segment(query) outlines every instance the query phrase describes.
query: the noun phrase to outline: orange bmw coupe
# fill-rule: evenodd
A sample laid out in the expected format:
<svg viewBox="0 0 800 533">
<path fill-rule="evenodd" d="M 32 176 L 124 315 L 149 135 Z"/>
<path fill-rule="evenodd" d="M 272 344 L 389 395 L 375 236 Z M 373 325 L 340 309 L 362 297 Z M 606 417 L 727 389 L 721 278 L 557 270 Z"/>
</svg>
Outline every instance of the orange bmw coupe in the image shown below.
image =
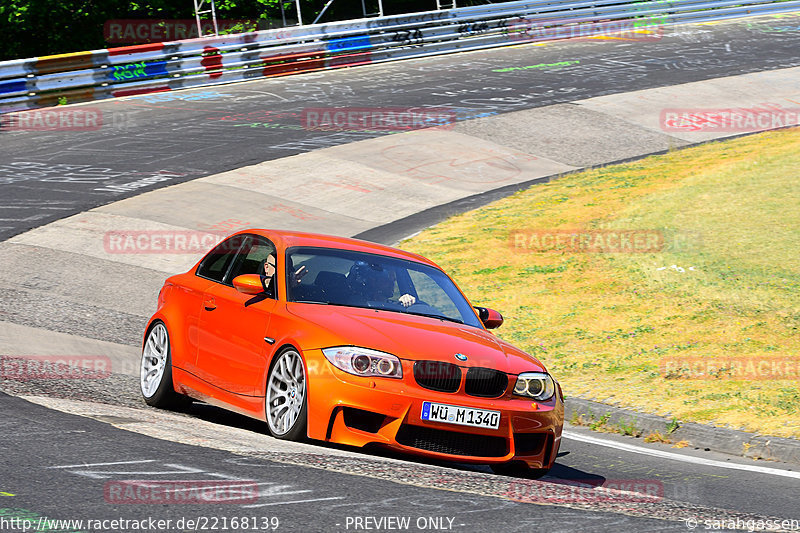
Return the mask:
<svg viewBox="0 0 800 533">
<path fill-rule="evenodd" d="M 564 416 L 563 397 L 559 386 L 539 360 L 486 331 L 502 325 L 502 315 L 490 309 L 472 306 L 452 280 L 434 263 L 418 255 L 364 241 L 307 233 L 246 229 L 223 240 L 188 272 L 168 278 L 159 293 L 157 309 L 145 329 L 140 379 L 144 400 L 152 406 L 169 407 L 196 399 L 266 421 L 271 434 L 278 439 L 302 440 L 307 438 L 361 447 L 372 443 L 408 453 L 459 462 L 490 464 L 498 472 L 523 471 L 540 476 L 552 466 L 559 448 Z"/>
</svg>

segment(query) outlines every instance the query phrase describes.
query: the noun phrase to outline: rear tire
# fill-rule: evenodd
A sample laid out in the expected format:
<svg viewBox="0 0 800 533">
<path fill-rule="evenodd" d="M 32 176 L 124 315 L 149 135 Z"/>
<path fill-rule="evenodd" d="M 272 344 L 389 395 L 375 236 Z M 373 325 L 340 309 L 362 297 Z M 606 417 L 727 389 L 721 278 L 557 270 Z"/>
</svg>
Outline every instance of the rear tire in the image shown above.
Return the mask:
<svg viewBox="0 0 800 533">
<path fill-rule="evenodd" d="M 284 440 L 301 441 L 307 439 L 307 398 L 306 375 L 303 359 L 295 349 L 289 348 L 277 355 L 272 363 L 267 380 L 267 388 L 265 396 L 265 409 L 269 432 L 276 438 Z"/>
<path fill-rule="evenodd" d="M 151 327 L 148 333 L 144 344 L 140 366 L 140 389 L 144 400 L 148 405 L 161 408 L 174 408 L 183 407 L 191 403 L 190 399 L 174 391 L 172 375 L 171 346 L 168 332 L 163 322 L 157 320 Z"/>
</svg>

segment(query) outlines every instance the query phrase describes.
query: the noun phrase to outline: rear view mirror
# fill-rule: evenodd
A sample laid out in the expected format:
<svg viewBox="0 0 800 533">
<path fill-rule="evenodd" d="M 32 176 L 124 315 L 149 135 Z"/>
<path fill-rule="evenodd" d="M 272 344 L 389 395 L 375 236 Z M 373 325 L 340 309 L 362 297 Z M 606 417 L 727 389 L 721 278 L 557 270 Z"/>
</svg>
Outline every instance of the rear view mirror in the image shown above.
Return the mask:
<svg viewBox="0 0 800 533">
<path fill-rule="evenodd" d="M 264 288 L 260 276 L 256 274 L 242 274 L 233 279 L 233 285 L 238 292 L 250 295 L 256 295 L 264 292 Z"/>
<path fill-rule="evenodd" d="M 501 314 L 493 309 L 482 307 L 476 307 L 474 308 L 478 311 L 478 315 L 481 321 L 487 329 L 495 329 L 502 325 L 504 320 Z"/>
</svg>

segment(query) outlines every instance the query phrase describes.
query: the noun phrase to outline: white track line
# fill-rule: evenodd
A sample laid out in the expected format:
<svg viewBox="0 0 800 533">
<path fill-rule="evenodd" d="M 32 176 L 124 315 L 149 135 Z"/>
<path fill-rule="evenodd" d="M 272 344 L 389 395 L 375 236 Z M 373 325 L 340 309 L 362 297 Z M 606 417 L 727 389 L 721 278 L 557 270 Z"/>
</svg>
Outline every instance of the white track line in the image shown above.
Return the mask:
<svg viewBox="0 0 800 533">
<path fill-rule="evenodd" d="M 125 461 L 111 462 L 83 464 L 67 465 L 62 465 L 45 467 L 51 469 L 67 469 L 100 466 L 125 465 L 132 464 L 136 464 L 151 463 L 157 460 L 134 460 L 132 461 Z"/>
<path fill-rule="evenodd" d="M 320 498 L 305 500 L 285 501 L 281 502 L 277 502 L 258 504 L 254 504 L 242 505 L 243 508 L 258 508 L 268 506 L 284 505 L 289 504 L 308 503 L 313 502 L 344 499 L 344 497 L 328 497 L 324 498 Z"/>
<path fill-rule="evenodd" d="M 655 449 L 588 436 L 564 430 L 562 434 L 564 438 L 631 452 L 667 459 L 715 467 L 747 471 L 792 478 L 800 479 L 800 472 L 790 471 L 773 468 L 712 460 Z"/>
</svg>

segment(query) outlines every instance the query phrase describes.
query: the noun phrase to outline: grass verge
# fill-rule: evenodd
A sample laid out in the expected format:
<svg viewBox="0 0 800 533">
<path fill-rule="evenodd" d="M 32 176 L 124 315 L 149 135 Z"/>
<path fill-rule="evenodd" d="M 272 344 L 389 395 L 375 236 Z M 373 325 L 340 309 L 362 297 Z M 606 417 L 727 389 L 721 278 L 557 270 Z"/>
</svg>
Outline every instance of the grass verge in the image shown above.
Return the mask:
<svg viewBox="0 0 800 533">
<path fill-rule="evenodd" d="M 497 308 L 507 320 L 496 334 L 538 357 L 561 382 L 567 396 L 577 396 L 660 415 L 800 439 L 800 295 L 800 127 L 699 146 L 625 164 L 571 174 L 445 221 L 400 244 L 401 248 L 428 256 L 450 273 L 475 304 Z M 615 253 L 609 243 L 614 235 L 629 234 L 632 243 Z M 633 251 L 638 233 L 646 246 L 654 235 L 660 242 L 648 251 Z"/>
</svg>

